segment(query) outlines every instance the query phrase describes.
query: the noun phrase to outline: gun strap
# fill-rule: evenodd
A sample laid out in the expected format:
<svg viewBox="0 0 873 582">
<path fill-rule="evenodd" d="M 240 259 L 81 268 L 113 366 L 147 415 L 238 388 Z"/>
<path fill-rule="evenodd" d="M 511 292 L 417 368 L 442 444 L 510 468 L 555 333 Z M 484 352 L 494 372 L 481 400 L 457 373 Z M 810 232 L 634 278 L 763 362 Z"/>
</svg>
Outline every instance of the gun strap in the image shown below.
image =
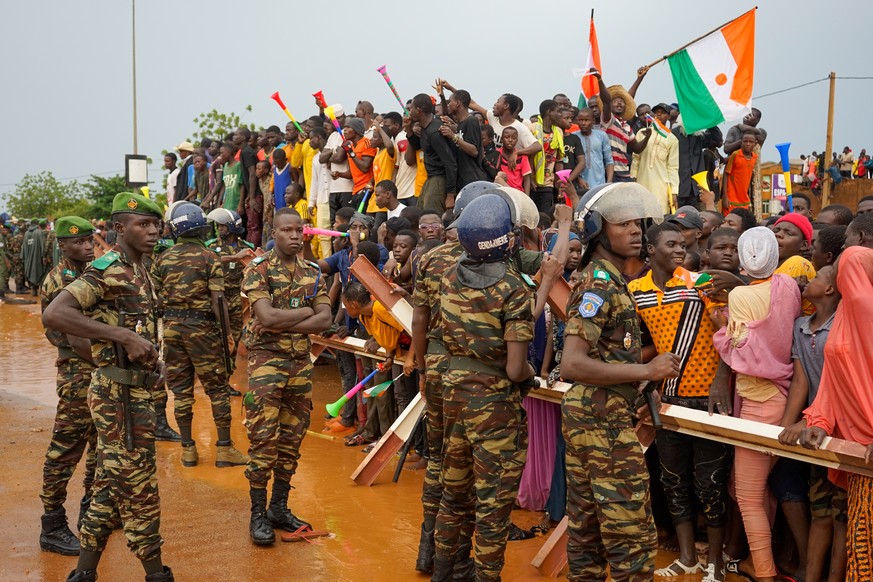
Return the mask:
<svg viewBox="0 0 873 582">
<path fill-rule="evenodd" d="M 129 386 L 144 388 L 148 387 L 153 374 L 142 370 L 127 370 L 111 365 L 107 365 L 98 368 L 98 372 L 106 378 L 117 383 Z"/>
</svg>

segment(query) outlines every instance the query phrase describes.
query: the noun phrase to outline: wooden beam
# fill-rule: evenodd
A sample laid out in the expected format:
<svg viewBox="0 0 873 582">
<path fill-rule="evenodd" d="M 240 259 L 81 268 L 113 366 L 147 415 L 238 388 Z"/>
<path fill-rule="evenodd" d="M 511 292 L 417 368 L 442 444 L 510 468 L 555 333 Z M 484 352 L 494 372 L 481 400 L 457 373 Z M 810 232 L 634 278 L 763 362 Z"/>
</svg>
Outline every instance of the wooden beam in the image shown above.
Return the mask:
<svg viewBox="0 0 873 582">
<path fill-rule="evenodd" d="M 557 578 L 568 562 L 566 550 L 568 538 L 567 530 L 568 526 L 568 518 L 566 515 L 548 537 L 543 545 L 531 562 L 532 565 L 537 568 L 542 575 L 551 578 Z"/>
<path fill-rule="evenodd" d="M 570 297 L 572 291 L 568 282 L 563 279 L 563 277 L 559 277 L 554 283 L 548 295 L 547 301 L 554 314 L 562 321 L 567 321 L 567 310 Z M 538 272 L 533 279 L 539 284 L 541 283 L 541 276 Z"/>
<path fill-rule="evenodd" d="M 351 479 L 358 485 L 371 486 L 378 476 L 391 461 L 410 437 L 418 419 L 425 409 L 425 403 L 420 394 L 416 393 L 415 397 L 382 437 L 352 474 Z"/>
<path fill-rule="evenodd" d="M 380 348 L 376 353 L 367 352 L 364 348 L 366 341 L 355 337 L 348 337 L 341 339 L 334 336 L 327 338 L 317 334 L 310 334 L 310 340 L 313 345 L 311 352 L 311 357 L 317 346 L 321 346 L 332 349 L 346 351 L 350 352 L 357 356 L 382 361 L 387 360 L 387 355 L 384 349 Z"/>
<path fill-rule="evenodd" d="M 375 267 L 363 256 L 359 256 L 351 266 L 350 271 L 378 301 L 384 305 L 411 337 L 412 333 L 412 322 L 413 308 L 407 299 L 398 294 L 393 292 L 393 287 Z"/>
</svg>

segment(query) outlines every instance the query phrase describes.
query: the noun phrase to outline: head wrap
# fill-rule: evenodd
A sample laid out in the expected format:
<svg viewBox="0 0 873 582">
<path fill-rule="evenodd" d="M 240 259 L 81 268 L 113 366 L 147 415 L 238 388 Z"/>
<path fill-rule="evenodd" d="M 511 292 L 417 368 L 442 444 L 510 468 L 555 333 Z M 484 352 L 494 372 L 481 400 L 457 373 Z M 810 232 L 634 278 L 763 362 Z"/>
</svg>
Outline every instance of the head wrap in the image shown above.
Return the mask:
<svg viewBox="0 0 873 582">
<path fill-rule="evenodd" d="M 547 252 L 553 252 L 555 246 L 556 246 L 558 238 L 558 234 L 556 232 L 548 243 Z M 578 235 L 573 232 L 569 232 L 569 241 L 576 240 L 580 240 Z"/>
<path fill-rule="evenodd" d="M 778 243 L 774 234 L 768 227 L 754 227 L 741 234 L 738 241 L 738 249 L 740 265 L 750 277 L 757 279 L 764 279 L 770 277 L 778 266 Z"/>
<path fill-rule="evenodd" d="M 368 215 L 361 213 L 356 212 L 352 217 L 349 223 L 350 225 L 356 222 L 360 222 L 368 229 L 372 229 L 374 225 L 375 219 Z"/>
<path fill-rule="evenodd" d="M 789 222 L 797 227 L 803 235 L 807 243 L 811 244 L 812 241 L 813 229 L 812 225 L 809 219 L 802 215 L 797 213 L 788 213 L 779 218 L 775 223 L 775 226 L 783 222 Z"/>
</svg>

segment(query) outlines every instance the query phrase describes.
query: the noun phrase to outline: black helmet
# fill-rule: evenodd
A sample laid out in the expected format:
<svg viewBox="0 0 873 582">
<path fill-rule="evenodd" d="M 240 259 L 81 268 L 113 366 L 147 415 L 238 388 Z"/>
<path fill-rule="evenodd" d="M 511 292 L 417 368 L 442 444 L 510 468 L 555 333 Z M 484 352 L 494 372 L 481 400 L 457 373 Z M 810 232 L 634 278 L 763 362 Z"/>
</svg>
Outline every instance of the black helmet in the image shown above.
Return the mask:
<svg viewBox="0 0 873 582">
<path fill-rule="evenodd" d="M 508 255 L 510 246 L 510 238 L 514 225 L 514 210 L 510 201 L 497 193 L 480 195 L 467 204 L 464 212 L 457 221 L 458 239 L 469 258 L 484 262 L 494 262 L 502 260 Z"/>
<path fill-rule="evenodd" d="M 174 206 L 170 209 L 169 216 L 169 220 L 173 236 L 177 237 L 189 234 L 194 236 L 201 234 L 207 225 L 206 218 L 201 208 L 195 204 L 186 202 Z"/>
<path fill-rule="evenodd" d="M 458 193 L 455 199 L 455 204 L 453 209 L 453 213 L 455 220 L 459 217 L 462 211 L 469 202 L 483 193 L 495 190 L 498 186 L 492 182 L 482 181 L 474 181 L 463 187 Z"/>
</svg>

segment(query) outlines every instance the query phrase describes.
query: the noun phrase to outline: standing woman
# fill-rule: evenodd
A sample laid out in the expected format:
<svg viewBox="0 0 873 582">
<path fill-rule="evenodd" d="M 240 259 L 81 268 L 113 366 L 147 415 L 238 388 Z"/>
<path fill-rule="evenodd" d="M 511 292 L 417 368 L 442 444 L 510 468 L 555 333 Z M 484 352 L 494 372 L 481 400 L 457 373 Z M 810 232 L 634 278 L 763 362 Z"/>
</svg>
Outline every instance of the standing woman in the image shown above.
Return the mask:
<svg viewBox="0 0 873 582">
<path fill-rule="evenodd" d="M 873 250 L 858 246 L 846 248 L 835 266 L 837 287 L 842 296 L 825 348 L 825 360 L 819 392 L 813 404 L 804 413 L 808 426 L 801 436 L 801 444 L 808 448 L 818 448 L 828 434 L 867 446 L 866 460 L 869 464 L 873 458 L 873 392 L 870 388 L 873 375 L 873 339 L 865 329 L 873 319 L 873 304 L 868 300 L 873 292 Z M 852 473 L 848 475 L 830 470 L 830 479 L 839 485 L 847 487 L 849 496 L 847 544 L 848 548 L 847 581 L 856 582 L 873 579 L 873 558 L 870 551 L 873 546 L 873 477 Z"/>
</svg>

